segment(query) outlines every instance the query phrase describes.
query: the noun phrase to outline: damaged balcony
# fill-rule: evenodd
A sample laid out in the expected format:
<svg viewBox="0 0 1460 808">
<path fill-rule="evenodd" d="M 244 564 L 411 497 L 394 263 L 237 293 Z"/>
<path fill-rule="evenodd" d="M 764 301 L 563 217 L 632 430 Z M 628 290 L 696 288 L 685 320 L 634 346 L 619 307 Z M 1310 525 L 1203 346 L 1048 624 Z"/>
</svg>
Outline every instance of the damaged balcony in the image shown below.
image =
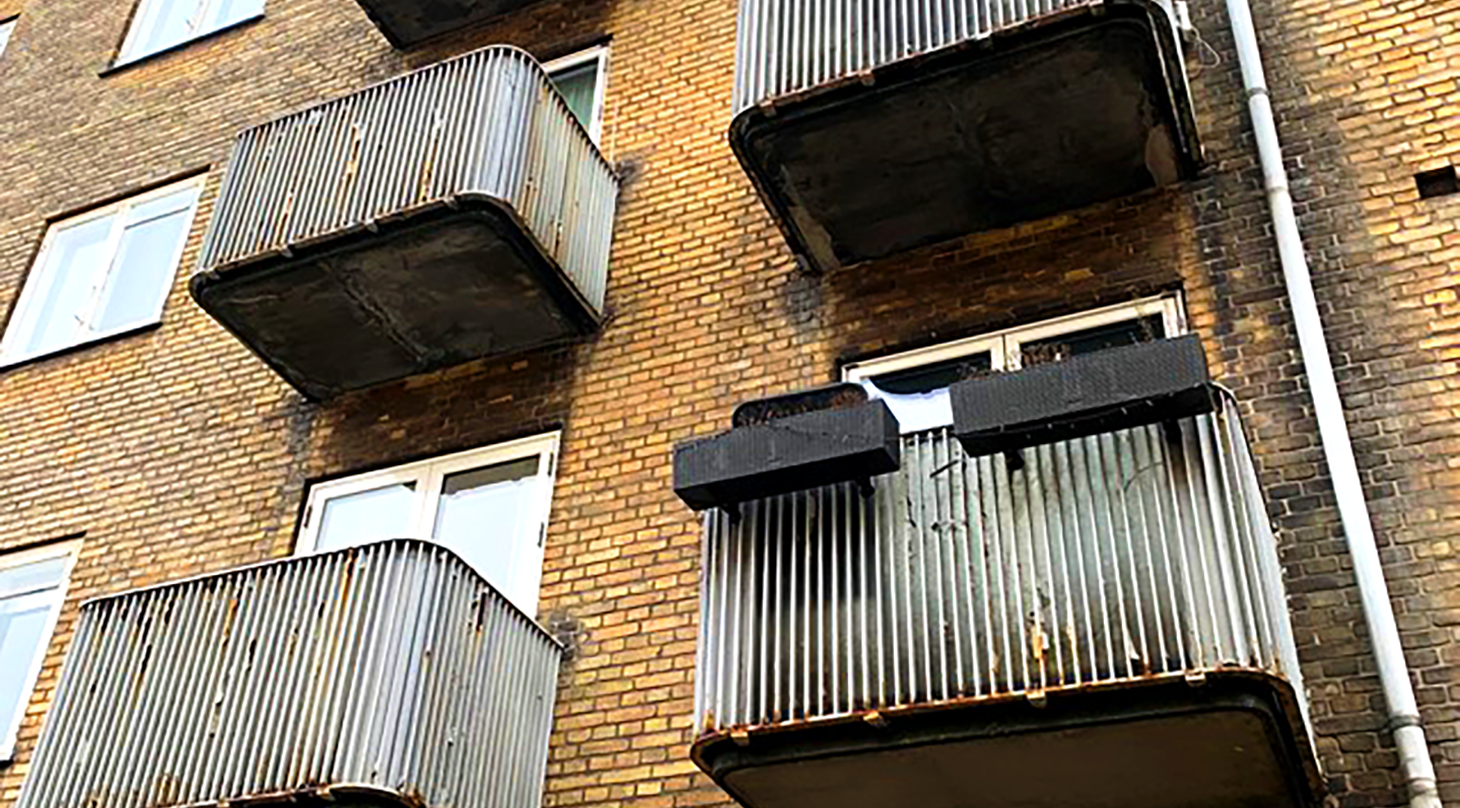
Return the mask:
<svg viewBox="0 0 1460 808">
<path fill-rule="evenodd" d="M 1233 399 L 1208 383 L 1177 390 L 1205 367 L 1191 364 L 1161 391 L 1155 373 L 1139 384 L 1160 395 L 1139 403 L 1109 391 L 1087 399 L 1093 409 L 1005 429 L 986 423 L 967 429 L 959 408 L 1010 394 L 1064 393 L 1042 400 L 1058 410 L 1102 371 L 1103 356 L 1077 373 L 1056 367 L 993 376 L 983 397 L 953 388 L 955 427 L 903 436 L 898 471 L 814 487 L 717 505 L 706 513 L 693 760 L 748 808 L 1002 807 L 1045 808 L 1205 808 L 1313 806 L 1320 786 L 1276 547 Z M 825 432 L 823 420 L 808 437 L 836 447 L 848 440 Z M 1169 359 L 1175 349 L 1200 349 L 1194 338 L 1158 348 Z M 696 468 L 685 462 L 676 482 L 695 483 Z M 781 431 L 801 431 L 800 415 L 784 419 Z M 703 441 L 679 449 L 687 457 L 715 444 Z"/>
<path fill-rule="evenodd" d="M 191 289 L 198 303 L 291 384 L 315 400 L 489 356 L 512 353 L 593 333 L 601 321 L 618 180 L 539 65 L 522 50 L 492 46 L 245 131 L 237 141 Z"/>
<path fill-rule="evenodd" d="M 837 0 L 826 3 L 783 3 L 778 0 L 744 0 L 739 22 L 731 145 L 795 251 L 820 271 L 863 262 L 956 237 L 1030 221 L 1191 177 L 1198 169 L 1200 153 L 1180 45 L 1168 0 Z"/>
<path fill-rule="evenodd" d="M 49 715 L 17 804 L 18 808 L 149 808 L 297 803 L 425 808 L 526 807 L 540 804 L 561 647 L 447 549 L 417 541 L 398 540 L 313 556 L 292 558 L 91 601 L 83 605 Z"/>
<path fill-rule="evenodd" d="M 409 48 L 433 37 L 464 28 L 495 17 L 510 13 L 531 4 L 536 0 L 431 0 L 424 2 L 417 0 L 356 0 L 369 18 L 392 45 L 399 49 Z"/>
</svg>

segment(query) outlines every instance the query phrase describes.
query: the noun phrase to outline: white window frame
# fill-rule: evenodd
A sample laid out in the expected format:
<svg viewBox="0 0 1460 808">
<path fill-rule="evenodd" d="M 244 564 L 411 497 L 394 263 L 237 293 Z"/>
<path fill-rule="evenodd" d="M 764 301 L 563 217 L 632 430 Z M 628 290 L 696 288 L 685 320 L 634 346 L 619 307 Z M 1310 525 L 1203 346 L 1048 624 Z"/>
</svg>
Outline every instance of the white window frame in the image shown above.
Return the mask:
<svg viewBox="0 0 1460 808">
<path fill-rule="evenodd" d="M 581 66 L 590 62 L 597 62 L 597 68 L 593 107 L 591 112 L 589 125 L 585 127 L 593 144 L 599 144 L 601 139 L 602 121 L 608 70 L 608 62 L 609 46 L 605 44 L 592 47 L 544 63 L 542 67 L 550 75 Z"/>
<path fill-rule="evenodd" d="M 1161 315 L 1164 335 L 1169 338 L 1187 333 L 1183 307 L 1177 294 L 1149 298 L 1077 313 L 1012 329 L 1004 333 L 1006 370 L 1014 370 L 1022 367 L 1022 344 L 1037 341 L 1098 327 Z"/>
<path fill-rule="evenodd" d="M 119 51 L 115 64 L 120 65 L 127 64 L 190 42 L 236 23 L 229 23 L 205 28 L 194 28 L 187 37 L 179 41 L 151 51 L 132 53 L 140 41 L 141 33 L 144 29 L 150 30 L 157 25 L 156 15 L 160 6 L 160 0 L 140 0 L 134 12 L 127 34 Z M 198 25 L 216 14 L 217 5 L 224 0 L 201 0 L 197 11 Z"/>
<path fill-rule="evenodd" d="M 539 458 L 538 477 L 542 482 L 532 521 L 537 525 L 536 539 L 521 558 L 515 561 L 509 572 L 509 581 L 493 583 L 515 604 L 530 616 L 535 614 L 541 581 L 546 530 L 549 519 L 562 432 L 556 431 L 316 484 L 309 489 L 295 556 L 305 556 L 317 553 L 323 506 L 327 500 L 399 483 L 416 482 L 417 495 L 406 537 L 431 541 L 444 477 L 455 473 L 535 457 Z"/>
<path fill-rule="evenodd" d="M 20 15 L 14 15 L 7 18 L 0 18 L 0 55 L 3 55 L 13 34 Z"/>
<path fill-rule="evenodd" d="M 159 323 L 195 222 L 203 178 L 199 176 L 126 198 L 79 215 L 51 222 L 43 239 L 41 248 L 32 264 L 10 320 L 0 341 L 0 366 L 16 364 Z M 110 278 L 116 267 L 117 253 L 126 229 L 126 214 L 131 208 L 186 190 L 195 192 L 185 214 L 183 234 L 169 259 L 171 267 L 166 283 L 160 285 L 155 303 L 145 319 L 106 331 L 91 331 L 87 325 L 97 314 Z M 66 344 L 27 352 L 21 346 L 32 336 L 39 314 L 40 298 L 56 280 L 49 276 L 58 269 L 49 266 L 50 254 L 61 232 L 107 216 L 114 216 L 105 249 L 106 269 L 98 275 L 82 319 L 71 339 Z"/>
<path fill-rule="evenodd" d="M 51 613 L 41 636 L 41 641 L 24 677 L 20 702 L 9 726 L 0 728 L 0 762 L 7 762 L 13 759 L 19 731 L 49 650 L 70 583 L 71 576 L 81 544 L 81 540 L 73 540 L 7 553 L 0 553 L 0 570 L 65 557 L 66 562 L 61 578 L 52 596 Z"/>
<path fill-rule="evenodd" d="M 1010 371 L 1022 368 L 1022 345 L 1026 343 L 1102 326 L 1161 315 L 1165 337 L 1179 336 L 1187 332 L 1184 299 L 1177 292 L 1094 309 L 1012 328 L 845 365 L 842 372 L 844 381 L 862 384 L 877 376 L 916 368 L 985 352 L 990 353 L 992 371 Z"/>
</svg>

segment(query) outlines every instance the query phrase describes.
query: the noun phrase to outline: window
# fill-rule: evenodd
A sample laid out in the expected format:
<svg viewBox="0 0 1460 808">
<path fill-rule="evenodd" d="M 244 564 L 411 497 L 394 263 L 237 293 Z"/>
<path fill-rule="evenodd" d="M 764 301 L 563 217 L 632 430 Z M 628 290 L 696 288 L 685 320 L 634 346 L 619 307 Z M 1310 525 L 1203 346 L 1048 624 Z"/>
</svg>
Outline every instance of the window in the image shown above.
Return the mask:
<svg viewBox="0 0 1460 808">
<path fill-rule="evenodd" d="M 201 180 L 192 180 L 128 199 L 116 204 L 53 224 L 49 229 L 0 346 L 0 362 L 13 363 L 158 322 L 191 226 Z"/>
<path fill-rule="evenodd" d="M 1121 345 L 1179 335 L 1186 330 L 1179 298 L 1172 296 L 1142 300 L 940 345 L 849 365 L 844 370 L 844 379 L 864 385 L 872 396 L 886 401 L 898 419 L 905 434 L 951 425 L 952 411 L 947 388 L 954 382 L 991 372 L 1009 370 Z"/>
<path fill-rule="evenodd" d="M 0 761 L 11 760 L 18 730 L 51 638 L 79 542 L 66 542 L 0 556 Z"/>
<path fill-rule="evenodd" d="M 432 540 L 454 551 L 526 614 L 535 614 L 559 434 L 553 433 L 316 485 L 310 490 L 299 546 L 301 553 L 325 551 L 392 538 L 411 537 Z"/>
<path fill-rule="evenodd" d="M 141 0 L 117 61 L 121 64 L 139 59 L 256 16 L 263 12 L 264 0 Z"/>
<path fill-rule="evenodd" d="M 599 46 L 549 62 L 544 67 L 576 118 L 588 132 L 591 139 L 596 143 L 600 140 L 604 90 L 606 81 L 607 46 Z"/>
<path fill-rule="evenodd" d="M 0 20 L 0 56 L 4 53 L 17 21 L 18 17 L 11 17 L 10 19 Z"/>
</svg>

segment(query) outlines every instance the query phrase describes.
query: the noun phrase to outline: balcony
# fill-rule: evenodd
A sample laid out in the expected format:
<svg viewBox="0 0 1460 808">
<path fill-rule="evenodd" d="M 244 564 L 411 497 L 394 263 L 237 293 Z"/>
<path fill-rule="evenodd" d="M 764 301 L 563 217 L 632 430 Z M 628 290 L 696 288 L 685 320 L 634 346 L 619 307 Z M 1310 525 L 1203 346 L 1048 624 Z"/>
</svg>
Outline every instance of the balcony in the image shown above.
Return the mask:
<svg viewBox="0 0 1460 808">
<path fill-rule="evenodd" d="M 535 0 L 433 0 L 424 4 L 418 0 L 356 0 L 370 19 L 393 46 L 400 49 L 409 48 L 430 38 L 466 27 L 516 10 L 531 4 Z"/>
<path fill-rule="evenodd" d="M 518 49 L 492 46 L 245 131 L 236 144 L 191 290 L 198 303 L 285 379 L 315 400 L 489 356 L 511 353 L 591 334 L 601 321 L 618 181 L 539 65 Z"/>
<path fill-rule="evenodd" d="M 696 707 L 699 736 L 691 754 L 698 765 L 735 798 L 750 808 L 826 808 L 1020 806 L 1024 808 L 1302 806 L 1315 804 L 1317 771 L 1276 549 L 1234 402 L 1225 393 L 1204 412 L 971 457 L 948 430 L 904 436 L 899 471 L 874 478 L 870 496 L 853 481 L 754 500 L 706 513 Z"/>
<path fill-rule="evenodd" d="M 290 802 L 412 806 L 416 808 L 524 808 L 540 804 L 561 648 L 449 551 L 426 543 L 402 540 L 302 558 L 293 558 L 87 602 L 83 607 L 46 724 L 17 808 L 150 808 Z"/>
<path fill-rule="evenodd" d="M 740 13 L 731 144 L 795 251 L 820 271 L 875 259 L 927 244 L 1049 216 L 1195 175 L 1200 155 L 1180 44 L 1167 0 L 836 0 L 824 3 L 783 3 L 778 0 L 743 0 Z"/>
</svg>

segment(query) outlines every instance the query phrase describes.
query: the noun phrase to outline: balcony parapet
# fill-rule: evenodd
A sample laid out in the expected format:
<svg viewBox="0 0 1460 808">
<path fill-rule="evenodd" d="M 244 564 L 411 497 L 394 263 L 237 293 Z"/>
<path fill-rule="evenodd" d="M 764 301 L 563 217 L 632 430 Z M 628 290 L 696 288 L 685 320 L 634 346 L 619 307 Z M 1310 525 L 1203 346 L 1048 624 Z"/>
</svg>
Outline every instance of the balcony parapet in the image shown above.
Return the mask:
<svg viewBox="0 0 1460 808">
<path fill-rule="evenodd" d="M 416 540 L 397 540 L 311 556 L 291 558 L 90 601 L 83 605 L 51 709 L 17 808 L 149 808 L 316 800 L 441 808 L 538 806 L 545 770 L 561 646 L 447 549 Z"/>
<path fill-rule="evenodd" d="M 977 457 L 968 456 L 948 429 L 904 436 L 901 471 L 874 478 L 871 497 L 852 482 L 741 503 L 737 511 L 706 513 L 696 703 L 696 762 L 744 803 L 769 808 L 792 805 L 798 787 L 806 805 L 872 806 L 910 793 L 909 804 L 1158 805 L 1205 792 L 1213 804 L 1305 804 L 1318 789 L 1306 704 L 1274 539 L 1234 400 L 1222 391 L 1212 412 Z M 1163 777 L 1133 774 L 1168 755 L 1203 762 L 1170 770 L 1191 788 L 1170 790 Z M 1058 772 L 1066 760 L 1071 778 L 1030 779 L 1027 764 Z M 1152 802 L 1130 801 L 1148 789 L 1120 789 L 1125 777 L 1150 785 Z"/>
</svg>

